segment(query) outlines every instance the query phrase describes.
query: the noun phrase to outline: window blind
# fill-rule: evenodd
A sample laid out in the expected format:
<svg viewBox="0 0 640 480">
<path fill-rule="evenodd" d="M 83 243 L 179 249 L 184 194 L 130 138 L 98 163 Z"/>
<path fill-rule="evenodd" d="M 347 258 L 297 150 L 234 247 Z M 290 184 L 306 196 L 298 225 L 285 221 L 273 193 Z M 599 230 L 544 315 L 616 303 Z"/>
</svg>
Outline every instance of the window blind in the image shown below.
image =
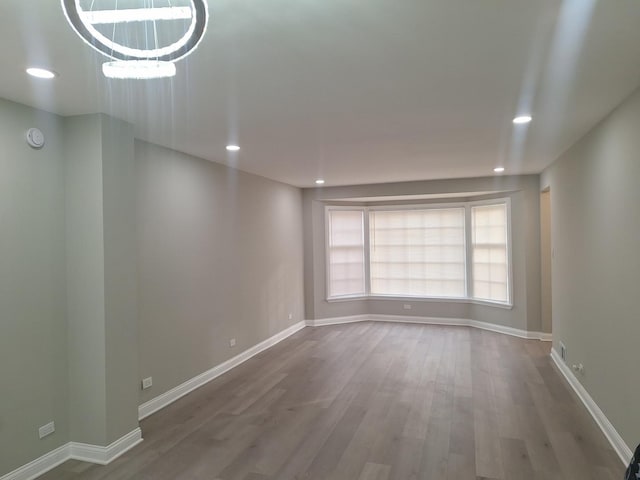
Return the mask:
<svg viewBox="0 0 640 480">
<path fill-rule="evenodd" d="M 473 298 L 502 302 L 509 302 L 508 277 L 508 231 L 507 204 L 494 204 L 496 205 L 472 206 L 472 258 Z"/>
<path fill-rule="evenodd" d="M 370 245 L 370 270 L 371 294 L 435 297 L 466 297 L 465 264 L 465 208 L 445 208 L 438 209 L 379 211 L 371 211 L 369 215 Z"/>
<path fill-rule="evenodd" d="M 328 246 L 329 276 L 328 283 L 329 297 L 335 297 L 355 295 L 364 295 L 366 291 L 365 281 L 364 230 L 364 210 L 340 210 L 336 209 L 328 211 L 328 223 L 329 231 Z"/>
</svg>

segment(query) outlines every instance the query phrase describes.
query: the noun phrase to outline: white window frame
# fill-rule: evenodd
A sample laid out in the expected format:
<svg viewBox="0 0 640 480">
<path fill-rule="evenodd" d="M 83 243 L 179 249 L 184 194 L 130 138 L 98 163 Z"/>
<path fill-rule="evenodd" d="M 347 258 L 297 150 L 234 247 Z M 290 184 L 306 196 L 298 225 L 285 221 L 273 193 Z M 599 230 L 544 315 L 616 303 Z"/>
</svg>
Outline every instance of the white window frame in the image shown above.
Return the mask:
<svg viewBox="0 0 640 480">
<path fill-rule="evenodd" d="M 468 288 L 467 293 L 472 303 L 484 305 L 498 306 L 502 306 L 510 309 L 513 308 L 513 273 L 512 250 L 512 231 L 511 200 L 510 196 L 504 198 L 466 202 L 466 210 L 467 208 L 466 220 L 468 224 L 467 251 L 467 260 Z M 506 205 L 507 225 L 507 239 L 506 243 L 508 268 L 507 269 L 507 301 L 503 302 L 492 300 L 474 298 L 472 273 L 473 265 L 472 219 L 471 208 L 478 206 L 500 205 L 502 204 Z"/>
<path fill-rule="evenodd" d="M 325 205 L 325 293 L 326 301 L 331 303 L 345 301 L 374 299 L 385 300 L 401 300 L 427 302 L 470 303 L 512 309 L 513 305 L 513 277 L 512 244 L 511 198 L 506 197 L 485 200 L 449 203 L 438 203 L 399 205 L 378 205 L 374 206 L 348 205 Z M 444 209 L 448 208 L 464 208 L 465 214 L 465 297 L 449 297 L 397 295 L 371 295 L 371 283 L 369 211 L 382 211 Z M 483 299 L 474 299 L 473 294 L 473 279 L 472 275 L 473 259 L 472 227 L 471 208 L 475 206 L 493 205 L 506 204 L 507 222 L 508 302 L 502 302 Z M 339 296 L 329 296 L 330 271 L 330 210 L 363 211 L 363 229 L 365 293 Z"/>
<path fill-rule="evenodd" d="M 467 221 L 467 212 L 465 208 L 465 203 L 459 202 L 454 203 L 432 204 L 393 205 L 375 206 L 365 208 L 365 217 L 369 220 L 369 211 L 389 211 L 412 210 L 437 210 L 457 208 L 460 209 L 465 209 L 465 256 L 468 252 Z M 434 301 L 465 301 L 468 299 L 469 287 L 469 271 L 466 264 L 466 256 L 465 259 L 465 296 L 459 297 L 420 296 L 402 295 L 371 294 L 370 283 L 371 270 L 370 257 L 366 264 L 367 268 L 365 273 L 368 281 L 368 298 L 379 299 L 393 299 L 422 300 L 424 299 Z M 370 233 L 368 229 L 368 222 L 367 223 L 367 229 L 364 235 L 370 239 Z M 367 247 L 367 253 L 369 257 L 369 244 Z"/>
<path fill-rule="evenodd" d="M 367 237 L 368 227 L 368 214 L 364 207 L 358 206 L 325 206 L 325 289 L 327 300 L 332 301 L 349 300 L 361 298 L 368 298 L 368 293 L 370 290 L 370 285 L 368 267 L 368 258 L 369 242 Z M 362 211 L 363 215 L 363 231 L 362 229 L 364 254 L 363 261 L 363 277 L 365 281 L 365 290 L 363 294 L 357 294 L 341 295 L 329 297 L 330 287 L 330 239 L 330 212 L 333 211 Z"/>
</svg>

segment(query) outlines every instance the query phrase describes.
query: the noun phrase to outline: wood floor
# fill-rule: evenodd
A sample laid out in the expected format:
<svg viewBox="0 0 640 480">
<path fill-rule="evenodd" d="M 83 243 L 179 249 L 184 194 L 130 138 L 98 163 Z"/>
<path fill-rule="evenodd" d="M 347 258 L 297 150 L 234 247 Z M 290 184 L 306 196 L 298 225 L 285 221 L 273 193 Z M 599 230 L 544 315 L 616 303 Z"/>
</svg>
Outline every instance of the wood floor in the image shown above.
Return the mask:
<svg viewBox="0 0 640 480">
<path fill-rule="evenodd" d="M 621 480 L 625 469 L 587 412 L 551 364 L 548 344 L 469 328 L 377 323 L 361 323 L 317 328 L 307 328 L 142 422 L 144 442 L 111 464 L 103 467 L 70 460 L 41 478 L 47 480 L 207 480 L 328 479 L 335 480 L 440 479 L 569 480 Z"/>
</svg>

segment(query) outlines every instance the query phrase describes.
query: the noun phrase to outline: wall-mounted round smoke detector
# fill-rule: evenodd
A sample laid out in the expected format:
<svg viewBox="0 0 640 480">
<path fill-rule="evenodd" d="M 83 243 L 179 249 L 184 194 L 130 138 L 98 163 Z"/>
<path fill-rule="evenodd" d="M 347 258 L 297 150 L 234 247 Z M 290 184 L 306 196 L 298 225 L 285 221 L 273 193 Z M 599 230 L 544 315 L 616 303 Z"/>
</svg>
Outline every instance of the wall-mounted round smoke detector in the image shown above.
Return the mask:
<svg viewBox="0 0 640 480">
<path fill-rule="evenodd" d="M 36 128 L 31 128 L 27 131 L 26 138 L 27 142 L 32 148 L 39 149 L 43 147 L 45 143 L 45 138 L 43 132 Z"/>
</svg>

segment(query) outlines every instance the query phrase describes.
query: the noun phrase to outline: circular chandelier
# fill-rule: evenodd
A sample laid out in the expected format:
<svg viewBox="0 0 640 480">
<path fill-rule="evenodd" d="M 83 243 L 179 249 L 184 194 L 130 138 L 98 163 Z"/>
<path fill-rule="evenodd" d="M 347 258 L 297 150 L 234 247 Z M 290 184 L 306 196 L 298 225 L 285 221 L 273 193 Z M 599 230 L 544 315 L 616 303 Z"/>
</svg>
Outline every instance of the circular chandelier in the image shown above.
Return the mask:
<svg viewBox="0 0 640 480">
<path fill-rule="evenodd" d="M 204 35 L 208 21 L 208 13 L 206 0 L 60 0 L 67 19 L 74 30 L 85 42 L 100 53 L 114 60 L 103 64 L 103 73 L 110 78 L 157 78 L 175 75 L 175 62 L 187 56 L 198 46 Z"/>
</svg>

